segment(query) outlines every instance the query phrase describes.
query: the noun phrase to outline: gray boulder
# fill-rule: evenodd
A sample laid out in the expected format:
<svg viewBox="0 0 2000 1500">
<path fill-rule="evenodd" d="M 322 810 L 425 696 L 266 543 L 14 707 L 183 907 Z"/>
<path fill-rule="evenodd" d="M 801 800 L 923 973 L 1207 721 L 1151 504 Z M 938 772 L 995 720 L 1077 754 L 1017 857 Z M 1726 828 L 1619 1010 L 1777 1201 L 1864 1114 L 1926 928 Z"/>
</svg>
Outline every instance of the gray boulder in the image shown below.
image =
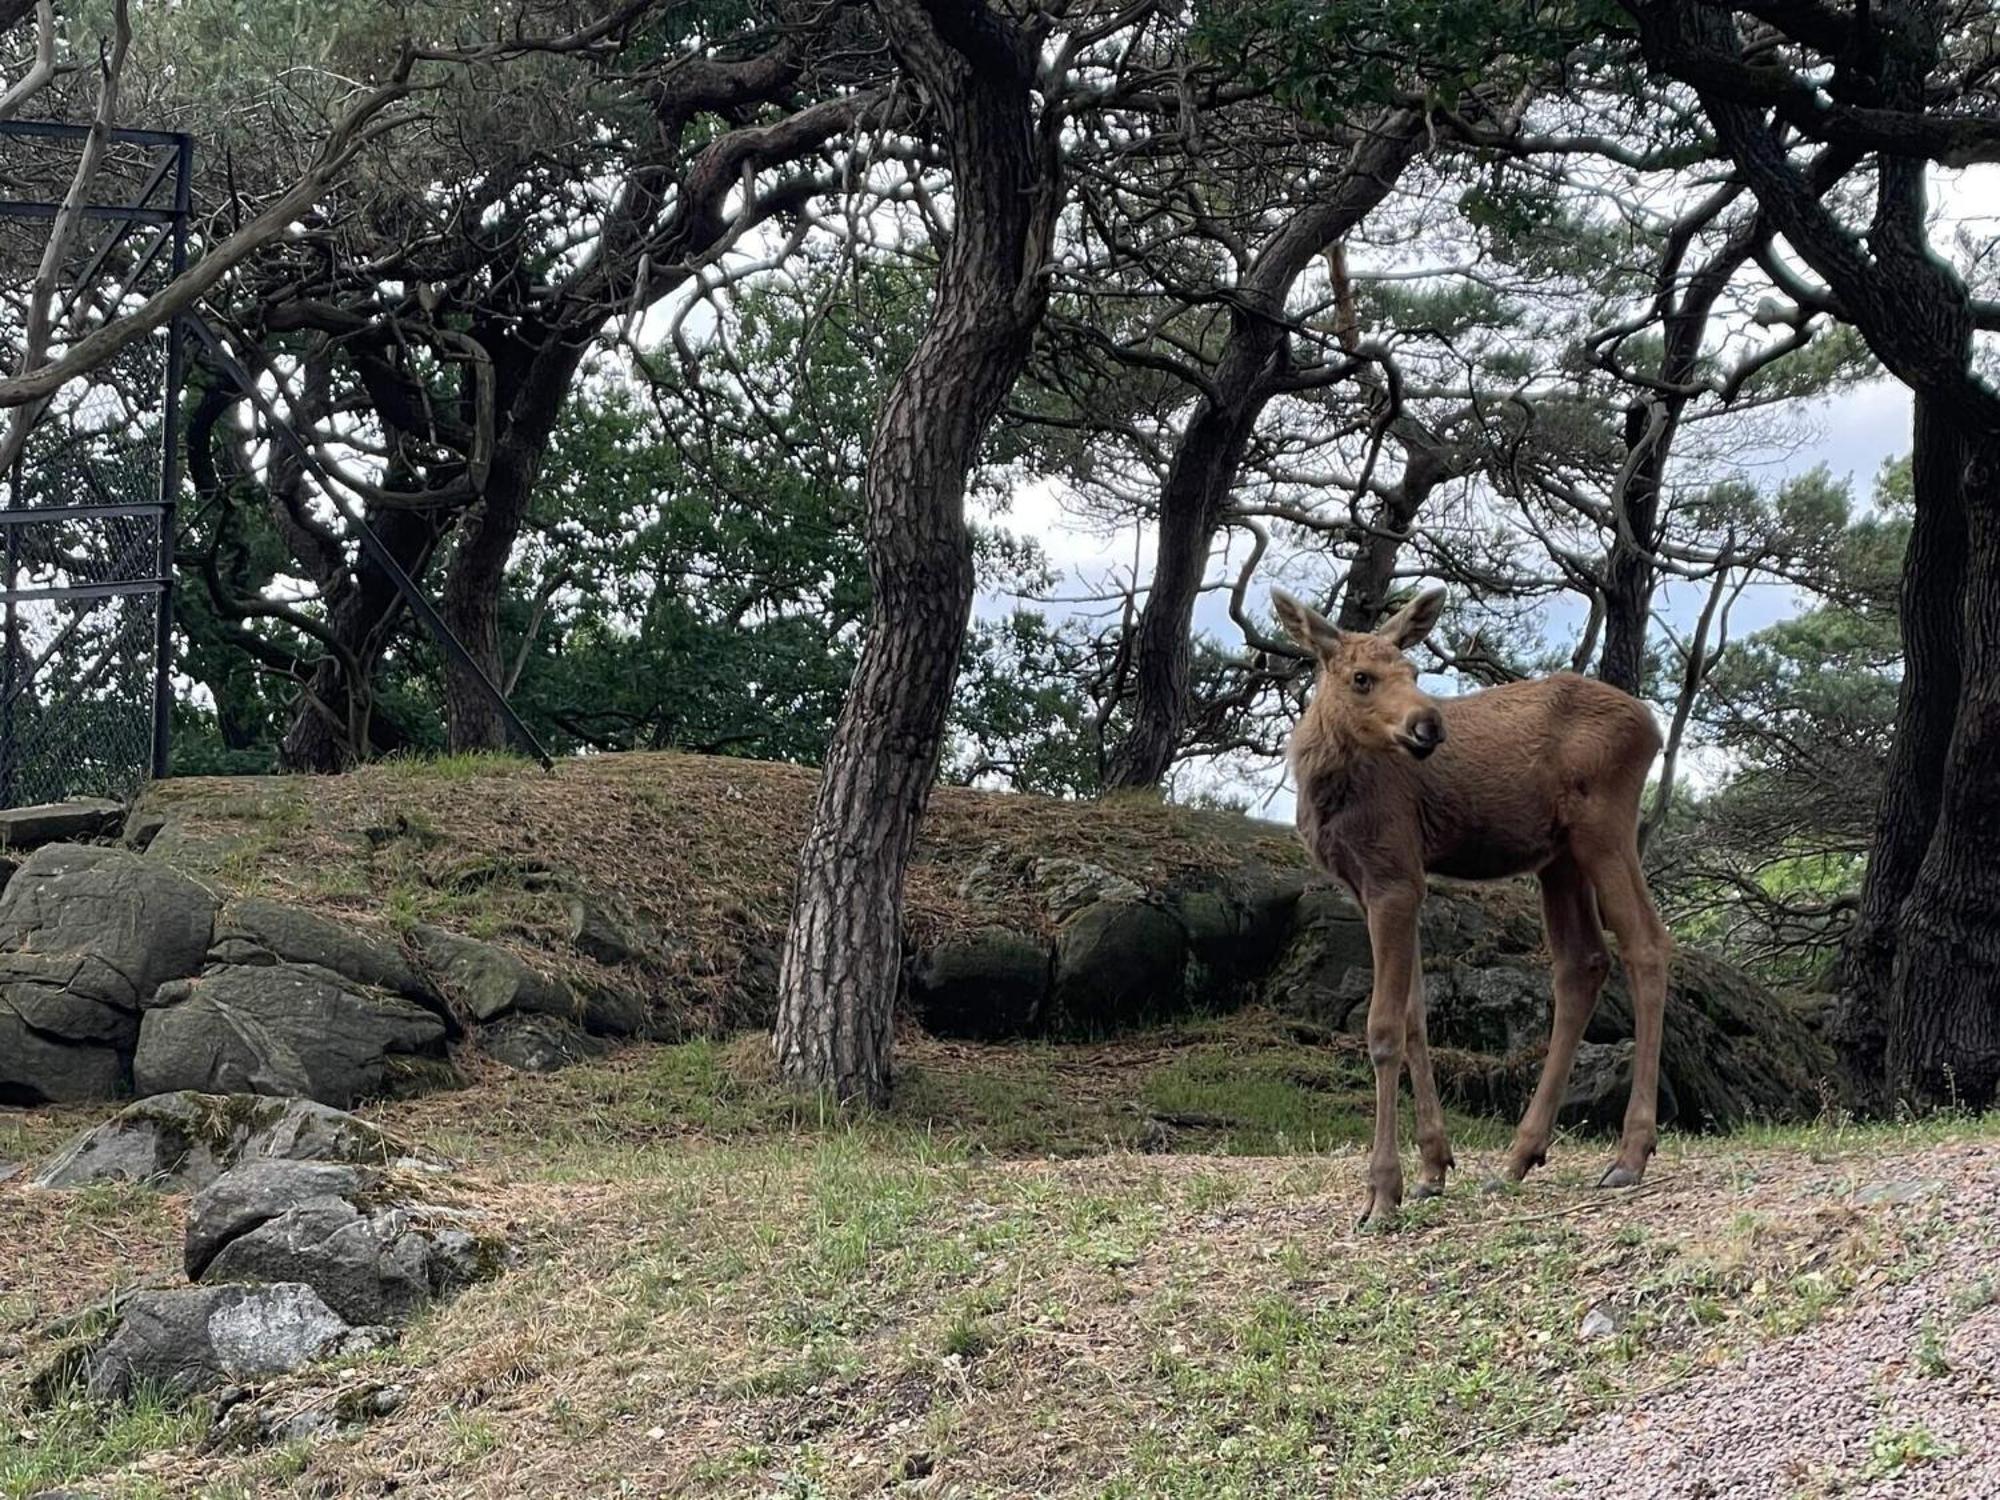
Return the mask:
<svg viewBox="0 0 2000 1500">
<path fill-rule="evenodd" d="M 105 799 L 80 799 L 58 803 L 0 809 L 0 848 L 27 851 L 52 843 L 98 838 L 117 831 L 124 818 L 123 804 Z"/>
<path fill-rule="evenodd" d="M 1552 984 L 1546 963 L 1497 963 L 1481 966 L 1455 961 L 1424 975 L 1428 1033 L 1432 1044 L 1502 1056 L 1546 1045 L 1552 1018 Z"/>
<path fill-rule="evenodd" d="M 101 1181 L 128 1181 L 155 1185 L 167 1191 L 194 1191 L 205 1187 L 240 1162 L 274 1159 L 380 1165 L 404 1155 L 402 1148 L 372 1125 L 344 1112 L 304 1098 L 276 1099 L 247 1094 L 219 1095 L 185 1091 L 135 1101 L 105 1123 L 80 1135 L 34 1179 L 45 1188 L 75 1188 Z"/>
<path fill-rule="evenodd" d="M 1264 985 L 1270 1003 L 1286 1013 L 1331 1029 L 1343 1027 L 1357 999 L 1366 997 L 1366 982 L 1357 997 L 1348 976 L 1355 970 L 1372 974 L 1372 951 L 1362 910 L 1344 889 L 1322 884 L 1306 890 L 1297 901 L 1291 936 Z"/>
<path fill-rule="evenodd" d="M 608 1050 L 608 1044 L 572 1024 L 553 1017 L 532 1015 L 504 1017 L 479 1031 L 479 1047 L 489 1056 L 516 1070 L 533 1073 L 553 1072 L 576 1063 L 600 1057 Z"/>
<path fill-rule="evenodd" d="M 1677 951 L 1670 972 L 1662 1053 L 1663 1091 L 1671 1087 L 1683 1125 L 1724 1131 L 1754 1121 L 1812 1118 L 1822 1107 L 1824 1090 L 1838 1068 L 1829 1046 L 1800 1011 L 1727 962 L 1693 949 Z M 1632 1036 L 1631 1002 L 1622 970 L 1616 967 L 1585 1035 L 1592 1042 L 1616 1042 Z"/>
<path fill-rule="evenodd" d="M 245 1164 L 219 1179 L 191 1204 L 186 1246 L 188 1276 L 203 1283 L 244 1282 L 302 1283 L 312 1288 L 338 1315 L 357 1325 L 402 1324 L 427 1304 L 500 1270 L 505 1249 L 467 1229 L 468 1215 L 415 1201 L 378 1170 L 276 1161 Z"/>
<path fill-rule="evenodd" d="M 325 969 L 359 984 L 385 990 L 437 1010 L 441 1003 L 435 989 L 394 942 L 309 911 L 265 900 L 243 899 L 230 902 L 218 917 L 211 960 L 223 964 L 267 965 L 278 962 L 310 965 Z"/>
<path fill-rule="evenodd" d="M 1050 989 L 1051 957 L 1048 943 L 999 926 L 988 926 L 945 941 L 919 955 L 911 970 L 909 994 L 912 1009 L 926 1029 L 939 1036 L 992 1039 L 1030 1035 L 1038 1028 Z"/>
<path fill-rule="evenodd" d="M 1304 886 L 1300 873 L 1247 865 L 1236 870 L 1203 876 L 1174 890 L 1169 899 L 1186 932 L 1195 970 L 1191 978 L 1201 1005 L 1211 1010 L 1230 1008 L 1250 998 L 1253 984 L 1269 972 L 1288 941 Z"/>
<path fill-rule="evenodd" d="M 1621 1127 L 1630 1093 L 1635 1044 L 1630 1038 L 1616 1043 L 1580 1043 L 1566 1092 L 1557 1119 L 1562 1126 L 1614 1133 Z M 1663 1126 L 1673 1124 L 1681 1111 L 1672 1079 L 1662 1075 L 1658 1103 L 1658 1123 Z"/>
<path fill-rule="evenodd" d="M 161 984 L 197 973 L 212 936 L 216 897 L 181 874 L 122 849 L 52 843 L 36 851 L 19 869 L 0 896 L 0 1102 L 28 1103 L 113 1097 L 123 1089 L 142 1008 Z"/>
<path fill-rule="evenodd" d="M 593 1033 L 621 1036 L 637 1035 L 647 1026 L 648 1008 L 642 998 L 613 984 L 593 984 L 579 991 L 562 979 L 545 975 L 504 948 L 427 925 L 413 931 L 419 957 L 446 997 L 477 1021 L 489 1021 L 504 1015 L 536 1014 L 574 1021 Z"/>
<path fill-rule="evenodd" d="M 1049 916 L 1060 923 L 1094 903 L 1105 901 L 1138 902 L 1146 895 L 1144 889 L 1133 881 L 1088 861 L 1069 857 L 1035 859 L 1031 868 L 1031 882 Z"/>
<path fill-rule="evenodd" d="M 215 967 L 193 982 L 162 988 L 145 1011 L 133 1065 L 135 1089 L 142 1094 L 184 1090 L 302 1096 L 344 1108 L 359 1099 L 442 1081 L 450 1074 L 442 1059 L 446 1026 L 433 1012 L 399 997 L 360 988 L 330 971 L 303 964 Z"/>
<path fill-rule="evenodd" d="M 195 1196 L 190 1205 L 184 1245 L 184 1264 L 188 1279 L 196 1281 L 228 1242 L 302 1203 L 324 1197 L 354 1195 L 376 1188 L 385 1178 L 379 1167 L 329 1162 L 265 1159 L 245 1162 L 225 1172 Z"/>
<path fill-rule="evenodd" d="M 100 1400 L 126 1400 L 140 1387 L 182 1397 L 225 1385 L 257 1382 L 290 1373 L 315 1360 L 372 1345 L 375 1335 L 349 1326 L 308 1286 L 297 1284 L 209 1286 L 135 1293 L 126 1303 L 123 1319 L 107 1341 L 84 1359 L 82 1372 L 88 1394 Z"/>
<path fill-rule="evenodd" d="M 1050 1008 L 1054 1029 L 1073 1035 L 1100 1034 L 1181 1014 L 1186 1010 L 1186 933 L 1173 913 L 1150 903 L 1116 899 L 1088 905 L 1062 925 L 1056 937 Z"/>
<path fill-rule="evenodd" d="M 116 1098 L 124 1089 L 128 1071 L 127 1055 L 114 1045 L 94 1045 L 48 1037 L 0 991 L 0 1105 L 25 1106 L 46 1103 L 78 1103 Z"/>
</svg>

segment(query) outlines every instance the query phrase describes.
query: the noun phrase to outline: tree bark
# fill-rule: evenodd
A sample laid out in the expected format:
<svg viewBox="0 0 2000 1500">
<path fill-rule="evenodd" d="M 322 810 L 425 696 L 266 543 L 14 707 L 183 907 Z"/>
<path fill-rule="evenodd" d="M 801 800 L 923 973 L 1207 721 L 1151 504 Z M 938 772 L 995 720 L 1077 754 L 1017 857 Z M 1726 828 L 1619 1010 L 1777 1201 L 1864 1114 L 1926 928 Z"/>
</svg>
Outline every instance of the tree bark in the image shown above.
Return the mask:
<svg viewBox="0 0 2000 1500">
<path fill-rule="evenodd" d="M 1135 633 L 1132 658 L 1133 692 L 1128 728 L 1106 767 L 1106 788 L 1156 787 L 1173 762 L 1187 705 L 1193 614 L 1216 531 L 1221 525 L 1238 469 L 1264 408 L 1281 391 L 1287 367 L 1290 332 L 1284 308 L 1293 285 L 1311 260 L 1352 230 L 1389 192 L 1428 139 L 1422 112 L 1392 111 L 1373 121 L 1333 189 L 1287 222 L 1258 255 L 1236 291 L 1229 334 L 1208 389 L 1197 402 L 1173 457 L 1159 499 L 1159 533 L 1154 575 Z"/>
<path fill-rule="evenodd" d="M 899 60 L 916 81 L 950 146 L 955 224 L 936 278 L 930 321 L 909 365 L 891 388 L 878 417 L 869 455 L 865 534 L 873 596 L 867 638 L 832 741 L 803 850 L 781 972 L 774 1049 L 780 1075 L 793 1084 L 878 1106 L 889 1097 L 893 1009 L 899 985 L 903 885 L 919 819 L 935 777 L 975 582 L 963 504 L 966 479 L 991 421 L 1025 363 L 1047 299 L 1044 263 L 1059 190 L 1053 121 L 1037 125 L 1032 106 L 1033 51 L 1011 24 L 967 0 L 878 0 L 876 8 Z"/>
<path fill-rule="evenodd" d="M 1916 502 L 1900 587 L 1899 612 L 1903 665 L 1894 736 L 1890 747 L 1858 917 L 1844 954 L 1843 993 L 1834 1035 L 1852 1078 L 1887 1082 L 1885 1052 L 1901 916 L 1937 824 L 1947 754 L 1958 709 L 1962 674 L 1961 643 L 1968 539 L 1963 490 L 1966 456 L 1954 423 L 1936 399 L 1919 394 L 1914 401 L 1913 474 Z"/>
<path fill-rule="evenodd" d="M 525 523 L 544 456 L 559 421 L 564 402 L 589 346 L 589 335 L 549 333 L 546 342 L 527 359 L 519 387 L 508 407 L 481 495 L 461 523 L 440 599 L 440 614 L 491 684 L 502 687 L 505 675 L 499 624 L 508 564 Z M 508 747 L 507 721 L 474 671 L 448 654 L 443 658 L 447 741 L 453 751 L 501 751 Z"/>
<path fill-rule="evenodd" d="M 1921 586 L 1960 602 L 1952 617 L 1927 623 L 1962 629 L 1962 657 L 1948 714 L 1949 738 L 1936 762 L 1910 764 L 1915 785 L 1903 819 L 1885 815 L 1900 788 L 1885 798 L 1881 843 L 1871 870 L 1871 895 L 1886 900 L 1890 883 L 1906 874 L 1927 798 L 1936 800 L 1921 858 L 1898 913 L 1884 1061 L 1891 1097 L 1985 1109 L 2000 1095 L 2000 612 L 2000 437 L 1963 444 L 1958 468 L 1964 543 L 1953 559 L 1963 576 L 1955 595 L 1946 591 L 1954 568 L 1940 564 Z M 1942 705 L 1926 704 L 1922 723 L 1908 726 L 1923 750 L 1933 749 L 1948 716 Z M 1944 642 L 1933 640 L 1923 649 L 1936 656 Z"/>
</svg>

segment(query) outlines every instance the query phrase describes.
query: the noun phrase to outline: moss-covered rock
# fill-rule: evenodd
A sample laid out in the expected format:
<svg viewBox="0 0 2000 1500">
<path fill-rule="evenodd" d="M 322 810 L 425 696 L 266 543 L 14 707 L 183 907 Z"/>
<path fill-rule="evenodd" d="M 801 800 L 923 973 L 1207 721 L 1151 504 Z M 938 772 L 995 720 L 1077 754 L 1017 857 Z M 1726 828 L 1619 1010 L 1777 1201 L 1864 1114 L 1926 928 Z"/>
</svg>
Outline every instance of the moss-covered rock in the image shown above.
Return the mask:
<svg viewBox="0 0 2000 1500">
<path fill-rule="evenodd" d="M 1185 929 L 1169 909 L 1147 902 L 1114 898 L 1086 906 L 1058 929 L 1050 996 L 1051 1031 L 1074 1036 L 1096 1035 L 1182 1015 L 1189 1009 L 1186 982 L 1187 939 Z"/>
<path fill-rule="evenodd" d="M 105 1123 L 81 1134 L 36 1176 L 37 1185 L 49 1188 L 78 1188 L 100 1181 L 129 1181 L 172 1191 L 198 1191 L 241 1161 L 276 1159 L 380 1165 L 409 1154 L 407 1149 L 370 1124 L 340 1110 L 305 1099 L 187 1091 L 154 1096 L 131 1103 Z"/>
<path fill-rule="evenodd" d="M 1043 1022 L 1051 981 L 1051 952 L 1047 941 L 994 924 L 942 943 L 920 955 L 910 970 L 909 999 L 915 1015 L 926 1028 L 937 1035 L 989 1040 L 1034 1035 Z"/>
<path fill-rule="evenodd" d="M 413 1071 L 395 1066 L 402 1057 L 442 1060 L 447 1030 L 435 1013 L 400 997 L 359 986 L 330 971 L 296 963 L 268 966 L 233 965 L 211 968 L 196 980 L 162 988 L 145 1012 L 134 1060 L 134 1087 L 141 1095 L 182 1090 L 300 1096 L 344 1108 L 361 1099 L 408 1089 Z M 418 1083 L 438 1076 L 434 1068 L 415 1072 Z"/>
</svg>

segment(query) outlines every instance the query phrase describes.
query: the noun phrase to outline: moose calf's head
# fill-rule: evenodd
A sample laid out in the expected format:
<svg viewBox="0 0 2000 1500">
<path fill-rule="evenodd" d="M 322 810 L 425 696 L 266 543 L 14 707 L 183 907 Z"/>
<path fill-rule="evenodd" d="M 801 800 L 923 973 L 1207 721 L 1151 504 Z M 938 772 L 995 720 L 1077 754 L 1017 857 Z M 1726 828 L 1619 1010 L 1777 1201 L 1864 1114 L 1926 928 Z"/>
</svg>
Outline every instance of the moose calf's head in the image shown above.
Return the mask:
<svg viewBox="0 0 2000 1500">
<path fill-rule="evenodd" d="M 1445 740 L 1445 726 L 1436 701 L 1418 687 L 1416 668 L 1402 653 L 1420 643 L 1438 622 L 1446 590 L 1435 587 L 1418 595 L 1373 633 L 1342 632 L 1326 618 L 1287 593 L 1273 589 L 1272 598 L 1280 622 L 1293 639 L 1312 653 L 1318 666 L 1315 690 L 1300 733 L 1339 739 L 1363 750 L 1402 750 L 1422 761 Z"/>
</svg>

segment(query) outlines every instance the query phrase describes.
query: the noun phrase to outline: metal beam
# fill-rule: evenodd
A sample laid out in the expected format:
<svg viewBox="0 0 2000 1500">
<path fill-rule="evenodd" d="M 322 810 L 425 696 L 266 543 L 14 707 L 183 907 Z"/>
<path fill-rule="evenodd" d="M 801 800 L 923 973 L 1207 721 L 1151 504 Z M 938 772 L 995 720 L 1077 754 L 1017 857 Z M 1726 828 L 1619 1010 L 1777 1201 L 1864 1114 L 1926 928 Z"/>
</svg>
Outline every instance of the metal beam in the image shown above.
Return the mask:
<svg viewBox="0 0 2000 1500">
<path fill-rule="evenodd" d="M 0 590 L 0 605 L 42 600 L 87 600 L 160 593 L 166 588 L 167 580 L 163 578 L 148 578 L 95 583 L 26 588 L 11 588 Z"/>
<path fill-rule="evenodd" d="M 0 507 L 0 528 L 42 524 L 71 520 L 115 518 L 158 515 L 166 508 L 160 501 L 89 505 L 68 505 L 10 508 Z"/>
<path fill-rule="evenodd" d="M 92 127 L 65 122 L 42 120 L 14 120 L 0 123 L 0 135 L 80 140 L 88 136 Z M 156 146 L 191 147 L 192 137 L 189 133 L 125 128 L 114 128 L 107 132 L 107 138 L 114 143 Z"/>
</svg>

